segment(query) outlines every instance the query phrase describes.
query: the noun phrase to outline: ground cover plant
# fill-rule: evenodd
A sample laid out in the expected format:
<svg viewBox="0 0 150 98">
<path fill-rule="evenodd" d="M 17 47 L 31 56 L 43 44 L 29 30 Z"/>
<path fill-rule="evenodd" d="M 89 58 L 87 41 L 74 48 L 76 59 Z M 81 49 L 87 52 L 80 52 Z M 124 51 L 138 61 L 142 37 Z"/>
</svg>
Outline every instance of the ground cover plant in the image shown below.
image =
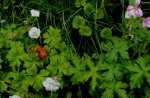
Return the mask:
<svg viewBox="0 0 150 98">
<path fill-rule="evenodd" d="M 19 0 L 3 0 L 0 4 L 0 94 L 1 98 L 150 98 L 150 54 L 149 50 L 150 42 L 150 14 L 148 10 L 150 8 L 148 0 Z"/>
</svg>

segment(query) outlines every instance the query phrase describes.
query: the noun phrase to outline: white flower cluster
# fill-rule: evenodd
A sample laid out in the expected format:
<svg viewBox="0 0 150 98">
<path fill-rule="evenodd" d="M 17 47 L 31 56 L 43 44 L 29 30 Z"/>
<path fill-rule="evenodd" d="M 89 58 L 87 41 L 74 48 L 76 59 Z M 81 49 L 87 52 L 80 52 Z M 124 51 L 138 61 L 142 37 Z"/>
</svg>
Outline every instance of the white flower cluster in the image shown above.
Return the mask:
<svg viewBox="0 0 150 98">
<path fill-rule="evenodd" d="M 41 30 L 35 27 L 32 27 L 28 32 L 29 37 L 32 38 L 36 38 L 40 37 Z M 30 10 L 31 14 L 31 16 L 35 17 L 39 17 L 40 13 L 39 11 L 35 10 L 31 9 L 33 10 Z"/>
<path fill-rule="evenodd" d="M 42 83 L 46 90 L 49 91 L 55 91 L 59 89 L 60 85 L 58 81 L 52 78 L 48 77 L 45 81 L 42 82 L 44 83 Z"/>
</svg>

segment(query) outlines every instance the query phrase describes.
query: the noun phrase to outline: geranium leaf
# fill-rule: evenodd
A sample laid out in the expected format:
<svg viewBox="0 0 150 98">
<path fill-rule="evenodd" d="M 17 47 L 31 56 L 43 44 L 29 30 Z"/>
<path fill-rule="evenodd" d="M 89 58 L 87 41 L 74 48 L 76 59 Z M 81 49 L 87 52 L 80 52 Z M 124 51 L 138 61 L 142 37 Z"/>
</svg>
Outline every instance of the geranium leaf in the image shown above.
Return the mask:
<svg viewBox="0 0 150 98">
<path fill-rule="evenodd" d="M 72 27 L 76 29 L 83 28 L 81 27 L 85 26 L 85 20 L 82 16 L 78 15 L 76 16 L 75 16 L 72 22 Z"/>
</svg>

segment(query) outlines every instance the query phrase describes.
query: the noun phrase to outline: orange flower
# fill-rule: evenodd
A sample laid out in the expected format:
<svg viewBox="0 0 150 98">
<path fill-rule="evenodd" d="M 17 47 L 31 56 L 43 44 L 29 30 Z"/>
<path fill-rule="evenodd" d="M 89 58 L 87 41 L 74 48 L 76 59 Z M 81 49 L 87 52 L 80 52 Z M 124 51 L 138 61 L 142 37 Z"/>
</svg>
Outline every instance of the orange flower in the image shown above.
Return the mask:
<svg viewBox="0 0 150 98">
<path fill-rule="evenodd" d="M 47 52 L 45 48 L 41 46 L 39 46 L 38 49 L 38 57 L 41 59 L 43 59 L 48 56 Z"/>
</svg>

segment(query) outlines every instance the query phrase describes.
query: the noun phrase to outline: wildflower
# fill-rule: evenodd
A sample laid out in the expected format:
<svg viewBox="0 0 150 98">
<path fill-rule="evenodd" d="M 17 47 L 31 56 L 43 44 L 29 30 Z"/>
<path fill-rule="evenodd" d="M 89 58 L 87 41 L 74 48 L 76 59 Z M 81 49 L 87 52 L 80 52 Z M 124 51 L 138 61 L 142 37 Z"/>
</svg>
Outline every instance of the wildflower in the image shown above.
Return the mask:
<svg viewBox="0 0 150 98">
<path fill-rule="evenodd" d="M 143 14 L 142 10 L 138 7 L 140 4 L 141 0 L 135 0 L 134 6 L 129 5 L 127 8 L 127 11 L 125 13 L 125 18 L 129 18 L 133 16 L 135 18 L 141 17 Z"/>
<path fill-rule="evenodd" d="M 150 17 L 146 17 L 148 18 L 143 18 L 142 26 L 145 27 L 146 27 L 150 28 Z"/>
<path fill-rule="evenodd" d="M 28 21 L 26 20 L 22 22 L 26 25 L 27 23 L 28 25 Z"/>
<path fill-rule="evenodd" d="M 39 17 L 40 13 L 39 11 L 32 9 L 31 11 L 30 9 L 31 15 L 31 16 L 35 17 Z"/>
<path fill-rule="evenodd" d="M 17 95 L 12 95 L 14 96 L 9 96 L 9 98 L 22 98 Z"/>
<path fill-rule="evenodd" d="M 5 23 L 7 21 L 5 20 L 1 20 L 0 23 Z"/>
<path fill-rule="evenodd" d="M 38 50 L 38 57 L 41 59 L 43 59 L 48 56 L 47 52 L 45 48 L 41 46 L 39 46 L 37 50 Z"/>
<path fill-rule="evenodd" d="M 37 27 L 32 27 L 28 32 L 29 37 L 32 38 L 38 38 L 39 37 L 41 32 L 40 29 L 36 28 Z"/>
<path fill-rule="evenodd" d="M 42 83 L 46 90 L 49 91 L 54 91 L 58 90 L 60 86 L 59 82 L 55 79 L 49 77 L 44 81 L 42 82 L 44 83 Z"/>
</svg>

